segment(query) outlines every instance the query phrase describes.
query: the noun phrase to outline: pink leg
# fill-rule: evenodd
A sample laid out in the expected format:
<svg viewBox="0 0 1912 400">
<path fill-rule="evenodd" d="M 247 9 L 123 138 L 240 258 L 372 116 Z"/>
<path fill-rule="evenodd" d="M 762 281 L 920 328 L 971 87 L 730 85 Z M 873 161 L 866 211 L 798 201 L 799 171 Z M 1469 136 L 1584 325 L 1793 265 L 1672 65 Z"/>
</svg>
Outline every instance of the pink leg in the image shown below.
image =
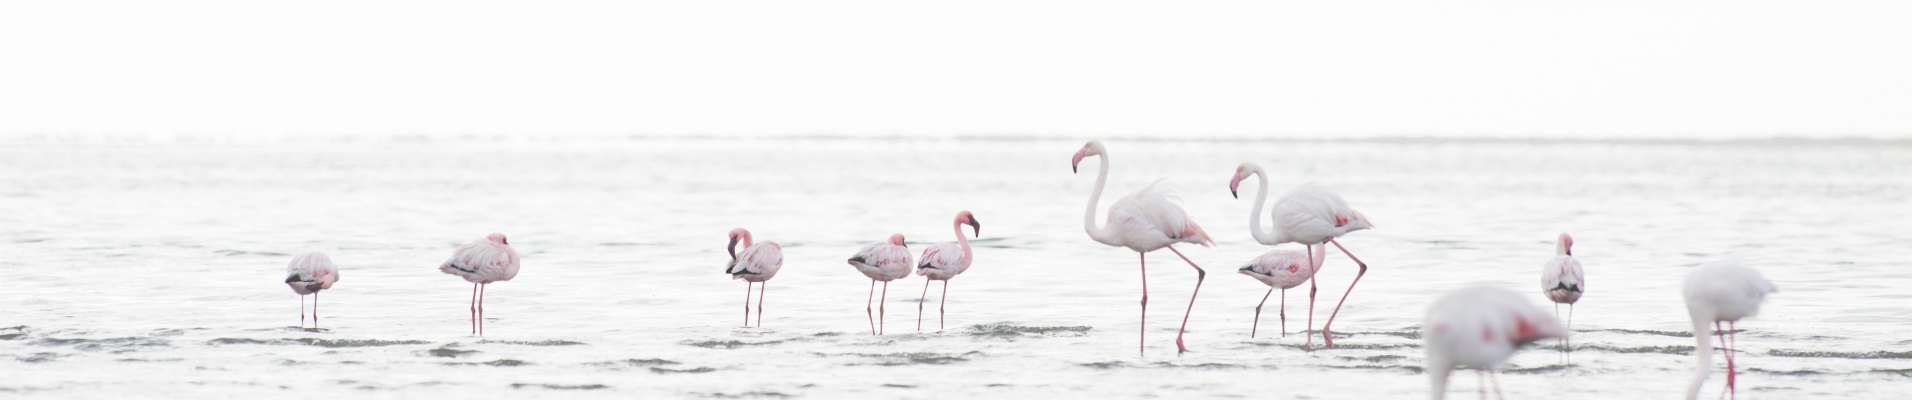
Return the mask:
<svg viewBox="0 0 1912 400">
<path fill-rule="evenodd" d="M 1198 266 L 1171 246 L 1165 246 L 1180 257 L 1192 267 L 1198 271 L 1198 280 L 1194 289 L 1191 294 L 1191 299 L 1188 307 L 1186 311 L 1183 323 L 1177 337 L 1178 355 L 1189 351 L 1183 343 L 1183 336 L 1186 330 L 1186 325 L 1192 313 L 1192 309 L 1202 283 L 1205 278 L 1205 271 Z"/>
<path fill-rule="evenodd" d="M 882 335 L 884 333 L 886 325 L 886 307 L 887 285 L 888 281 L 884 281 L 883 284 L 882 294 L 879 298 L 878 309 L 878 335 Z"/>
<path fill-rule="evenodd" d="M 930 284 L 930 280 L 925 278 L 925 287 L 923 291 L 921 296 L 919 296 L 919 311 L 918 330 L 920 333 L 921 329 L 922 318 L 924 307 L 924 301 L 926 297 L 927 291 Z"/>
<path fill-rule="evenodd" d="M 1286 333 L 1285 324 L 1285 289 L 1281 289 L 1284 296 L 1281 300 L 1281 306 L 1280 313 L 1282 329 L 1282 337 L 1285 337 Z"/>
<path fill-rule="evenodd" d="M 1148 294 L 1146 282 L 1146 252 L 1139 252 L 1141 263 L 1141 277 L 1142 287 L 1141 310 L 1141 324 L 1138 336 L 1138 356 L 1145 354 L 1146 316 L 1146 307 L 1148 299 Z"/>
<path fill-rule="evenodd" d="M 1338 314 L 1339 309 L 1345 304 L 1345 300 L 1365 273 L 1367 269 L 1366 264 L 1353 255 L 1335 240 L 1329 238 L 1328 242 L 1333 244 L 1351 259 L 1356 262 L 1359 268 L 1356 278 L 1351 282 L 1342 299 L 1338 302 L 1336 307 L 1324 325 L 1322 332 L 1324 336 L 1324 341 L 1327 347 L 1332 348 L 1331 326 L 1333 321 Z"/>
<path fill-rule="evenodd" d="M 478 319 L 478 308 L 477 304 L 479 284 L 474 283 L 470 305 L 471 319 L 471 333 L 475 335 L 478 333 L 477 323 Z"/>
<path fill-rule="evenodd" d="M 944 321 L 946 314 L 946 308 L 947 290 L 949 285 L 948 280 L 944 280 L 945 284 L 943 288 L 943 292 L 939 300 L 939 331 L 944 330 Z"/>
<path fill-rule="evenodd" d="M 1321 265 L 1315 265 L 1312 255 L 1312 245 L 1308 245 L 1305 250 L 1310 254 L 1309 260 L 1312 270 L 1309 280 L 1310 287 L 1309 296 L 1308 320 L 1307 325 L 1304 329 L 1304 334 L 1307 340 L 1304 345 L 1304 349 L 1312 348 L 1312 319 L 1316 296 L 1318 292 L 1315 277 L 1320 269 Z"/>
<path fill-rule="evenodd" d="M 1571 323 L 1573 312 L 1573 304 L 1569 303 L 1569 312 L 1567 320 L 1568 323 L 1567 328 L 1567 336 L 1564 338 L 1566 347 L 1568 365 L 1571 365 Z"/>
<path fill-rule="evenodd" d="M 480 288 L 478 300 L 478 331 L 481 338 L 484 334 L 483 326 L 484 324 L 484 313 L 483 300 L 485 296 L 485 290 L 488 284 L 479 284 Z"/>
<path fill-rule="evenodd" d="M 1258 330 L 1258 323 L 1259 315 L 1266 301 L 1272 294 L 1276 287 L 1271 285 L 1269 291 L 1264 296 L 1264 297 L 1255 309 L 1255 315 L 1253 325 L 1251 325 L 1251 338 L 1255 337 Z"/>
<path fill-rule="evenodd" d="M 764 298 L 764 294 L 767 289 L 767 281 L 758 285 L 759 290 L 757 314 L 757 327 L 761 327 L 761 319 L 763 315 L 763 308 L 762 306 Z"/>
<path fill-rule="evenodd" d="M 300 295 L 301 304 L 300 308 L 301 316 L 301 327 L 304 328 L 305 318 L 305 295 Z"/>
<path fill-rule="evenodd" d="M 1732 393 L 1732 397 L 1736 399 L 1736 388 L 1735 384 L 1736 378 L 1736 357 L 1727 357 L 1729 368 L 1729 374 L 1728 383 Z M 1728 328 L 1727 332 L 1730 351 L 1736 352 L 1737 348 L 1736 341 L 1736 331 L 1735 322 L 1728 321 Z"/>
<path fill-rule="evenodd" d="M 872 284 L 867 298 L 866 299 L 866 316 L 869 322 L 872 335 L 877 335 L 877 333 L 874 310 L 871 305 L 871 301 L 875 300 L 876 279 L 872 279 Z"/>
<path fill-rule="evenodd" d="M 319 315 L 317 310 L 319 301 L 318 296 L 319 292 L 315 291 L 313 294 L 313 303 L 312 308 L 313 324 L 313 328 L 315 329 L 319 328 Z"/>
<path fill-rule="evenodd" d="M 743 327 L 750 327 L 750 305 L 749 307 L 750 300 L 751 282 L 746 281 L 747 284 L 746 289 L 746 299 L 744 303 L 744 323 Z"/>
<path fill-rule="evenodd" d="M 1493 387 L 1496 398 L 1502 400 L 1506 400 L 1497 382 L 1497 372 L 1490 370 L 1486 372 L 1486 374 Z"/>
<path fill-rule="evenodd" d="M 1727 338 L 1727 331 L 1721 328 L 1720 322 L 1715 321 L 1715 334 L 1721 343 L 1720 347 L 1728 366 L 1728 375 L 1726 381 L 1726 391 L 1722 391 L 1722 397 L 1726 396 L 1730 393 L 1734 392 L 1735 368 L 1733 357 L 1733 350 Z M 1736 397 L 1736 393 L 1732 394 Z"/>
</svg>

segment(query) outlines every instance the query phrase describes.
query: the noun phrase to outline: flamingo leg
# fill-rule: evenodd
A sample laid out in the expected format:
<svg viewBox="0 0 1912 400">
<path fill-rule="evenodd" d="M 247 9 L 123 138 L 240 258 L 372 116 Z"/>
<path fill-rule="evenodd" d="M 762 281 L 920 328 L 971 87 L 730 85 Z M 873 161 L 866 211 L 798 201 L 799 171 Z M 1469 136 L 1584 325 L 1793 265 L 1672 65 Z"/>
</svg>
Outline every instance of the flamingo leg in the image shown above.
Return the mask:
<svg viewBox="0 0 1912 400">
<path fill-rule="evenodd" d="M 1356 262 L 1359 267 L 1357 275 L 1346 290 L 1343 296 L 1328 319 L 1324 324 L 1322 331 L 1324 338 L 1327 347 L 1332 348 L 1331 326 L 1340 309 L 1358 282 L 1368 269 L 1366 264 L 1353 255 L 1335 240 L 1329 238 L 1328 242 L 1333 244 L 1351 259 Z"/>
<path fill-rule="evenodd" d="M 866 300 L 866 317 L 868 318 L 872 335 L 876 335 L 877 334 L 874 311 L 870 303 L 871 301 L 875 300 L 875 292 L 876 280 L 872 278 L 872 283 L 868 297 Z"/>
<path fill-rule="evenodd" d="M 1198 280 L 1194 289 L 1191 294 L 1191 300 L 1185 312 L 1185 317 L 1177 336 L 1178 355 L 1189 351 L 1183 343 L 1183 336 L 1186 330 L 1186 325 L 1192 313 L 1192 309 L 1202 283 L 1205 279 L 1205 271 L 1198 266 L 1171 246 L 1165 246 L 1180 257 L 1198 272 Z"/>
<path fill-rule="evenodd" d="M 1145 354 L 1146 318 L 1146 307 L 1148 299 L 1148 294 L 1146 282 L 1146 252 L 1138 252 L 1140 259 L 1142 288 L 1141 307 L 1141 322 L 1138 335 L 1138 356 Z"/>
<path fill-rule="evenodd" d="M 759 284 L 758 287 L 759 292 L 757 314 L 757 327 L 761 327 L 761 320 L 763 313 L 763 308 L 762 306 L 764 298 L 764 294 L 767 289 L 767 281 Z M 746 302 L 746 307 L 748 306 Z"/>
<path fill-rule="evenodd" d="M 1728 366 L 1728 375 L 1726 381 L 1726 391 L 1721 392 L 1721 397 L 1727 397 L 1729 393 L 1733 392 L 1735 376 L 1732 347 L 1727 339 L 1727 334 L 1726 330 L 1722 329 L 1720 323 L 1716 320 L 1714 333 L 1721 343 L 1721 350 Z"/>
<path fill-rule="evenodd" d="M 483 327 L 484 323 L 484 313 L 483 300 L 485 297 L 485 290 L 489 284 L 480 284 L 477 309 L 478 315 L 478 332 L 481 337 L 484 335 Z"/>
<path fill-rule="evenodd" d="M 1557 340 L 1557 344 L 1562 353 L 1564 353 L 1565 347 L 1564 341 L 1564 337 Z M 1556 318 L 1559 319 L 1559 314 L 1558 309 L 1559 303 L 1555 303 L 1555 310 Z M 1564 363 L 1564 359 L 1558 356 L 1557 359 L 1562 359 Z"/>
<path fill-rule="evenodd" d="M 1569 311 L 1567 320 L 1568 324 L 1567 329 L 1568 332 L 1563 339 L 1565 340 L 1566 344 L 1567 361 L 1570 366 L 1571 364 L 1571 354 L 1572 350 L 1571 343 L 1571 323 L 1573 312 L 1573 304 L 1569 303 Z"/>
<path fill-rule="evenodd" d="M 1282 289 L 1282 292 L 1284 295 L 1281 299 L 1280 313 L 1282 329 L 1282 337 L 1286 338 L 1285 337 L 1286 333 L 1285 317 L 1285 293 L 1286 289 Z"/>
<path fill-rule="evenodd" d="M 319 327 L 319 321 L 318 306 L 319 300 L 318 298 L 319 292 L 314 290 L 313 297 L 312 313 L 313 319 L 313 328 L 316 329 Z"/>
<path fill-rule="evenodd" d="M 924 307 L 924 301 L 926 298 L 927 290 L 930 284 L 931 283 L 929 279 L 925 279 L 925 286 L 921 296 L 919 296 L 919 309 L 918 330 L 920 333 L 921 329 L 922 318 Z"/>
<path fill-rule="evenodd" d="M 879 299 L 878 308 L 878 335 L 882 335 L 885 329 L 886 323 L 886 308 L 887 286 L 888 281 L 883 281 L 883 287 L 882 294 Z"/>
<path fill-rule="evenodd" d="M 1729 374 L 1728 383 L 1732 393 L 1731 397 L 1736 399 L 1736 386 L 1734 385 L 1736 380 L 1736 365 L 1735 357 L 1727 357 L 1729 368 Z M 1728 329 L 1726 333 L 1728 337 L 1729 348 L 1736 352 L 1737 348 L 1736 341 L 1736 331 L 1735 322 L 1729 321 L 1727 324 Z"/>
<path fill-rule="evenodd" d="M 1318 291 L 1318 287 L 1314 278 L 1320 269 L 1320 265 L 1316 265 L 1313 259 L 1312 245 L 1307 245 L 1306 250 L 1309 255 L 1309 261 L 1311 268 L 1311 274 L 1309 280 L 1310 287 L 1309 294 L 1309 304 L 1307 325 L 1304 329 L 1304 333 L 1306 337 L 1306 341 L 1304 345 L 1304 349 L 1308 349 L 1312 348 L 1312 318 L 1315 307 L 1315 302 Z"/>
<path fill-rule="evenodd" d="M 946 305 L 948 284 L 949 280 L 944 280 L 945 284 L 943 286 L 943 292 L 939 300 L 939 331 L 944 330 L 944 321 L 946 314 Z"/>
<path fill-rule="evenodd" d="M 744 312 L 744 322 L 743 327 L 750 327 L 750 305 L 749 307 L 751 292 L 751 287 L 752 283 L 746 280 L 746 298 L 743 304 Z"/>
<path fill-rule="evenodd" d="M 1487 400 L 1486 392 L 1486 388 L 1485 375 L 1481 370 L 1476 370 L 1477 374 L 1477 389 L 1482 400 Z"/>
<path fill-rule="evenodd" d="M 1253 325 L 1251 325 L 1251 338 L 1255 337 L 1258 330 L 1258 323 L 1259 315 L 1266 301 L 1272 294 L 1275 289 L 1275 286 L 1271 285 L 1269 291 L 1264 296 L 1264 297 L 1255 309 L 1255 315 Z"/>
<path fill-rule="evenodd" d="M 1501 400 L 1505 400 L 1505 397 L 1500 388 L 1497 381 L 1497 372 L 1490 370 L 1485 373 L 1492 384 L 1496 398 Z"/>
<path fill-rule="evenodd" d="M 477 312 L 478 312 L 477 304 L 479 284 L 474 283 L 470 305 L 471 321 L 471 333 L 475 335 L 478 331 L 477 324 L 478 316 Z"/>
<path fill-rule="evenodd" d="M 305 318 L 305 295 L 300 295 L 301 304 L 300 308 L 301 316 L 301 327 L 304 328 Z"/>
</svg>

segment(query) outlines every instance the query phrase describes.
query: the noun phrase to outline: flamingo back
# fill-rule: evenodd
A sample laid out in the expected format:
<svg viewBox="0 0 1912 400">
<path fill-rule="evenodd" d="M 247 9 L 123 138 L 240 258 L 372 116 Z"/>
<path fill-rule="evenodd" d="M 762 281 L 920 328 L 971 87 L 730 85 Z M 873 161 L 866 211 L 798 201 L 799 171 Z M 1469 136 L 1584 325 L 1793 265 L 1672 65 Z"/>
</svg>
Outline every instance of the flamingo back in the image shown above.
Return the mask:
<svg viewBox="0 0 1912 400">
<path fill-rule="evenodd" d="M 1484 369 L 1490 369 L 1509 358 L 1520 346 L 1540 340 L 1564 336 L 1565 330 L 1554 317 L 1514 292 L 1492 287 L 1478 286 L 1460 289 L 1443 296 L 1431 305 L 1424 326 L 1424 341 L 1430 364 L 1439 362 Z"/>
<path fill-rule="evenodd" d="M 1361 213 L 1353 209 L 1340 196 L 1320 185 L 1310 183 L 1300 185 L 1292 189 L 1277 200 L 1270 215 L 1274 224 L 1286 240 L 1306 244 L 1318 244 L 1351 232 L 1373 228 L 1372 223 Z"/>
<path fill-rule="evenodd" d="M 730 261 L 726 267 L 726 273 L 731 275 L 733 279 L 741 279 L 751 282 L 761 282 L 766 281 L 774 277 L 780 269 L 783 258 L 780 245 L 771 241 L 754 243 L 738 253 L 734 259 Z"/>
<path fill-rule="evenodd" d="M 288 275 L 285 282 L 296 293 L 302 295 L 312 294 L 324 289 L 329 289 L 339 278 L 339 274 L 335 265 L 326 254 L 315 252 L 298 255 L 288 264 L 287 271 Z"/>
<path fill-rule="evenodd" d="M 1696 267 L 1686 280 L 1683 293 L 1690 313 L 1698 321 L 1705 319 L 1712 321 L 1734 321 L 1756 315 L 1767 294 L 1776 293 L 1778 288 L 1763 277 L 1758 270 L 1732 262 L 1713 262 Z"/>
<path fill-rule="evenodd" d="M 1123 242 L 1116 245 L 1130 248 L 1139 252 L 1152 251 L 1174 243 L 1190 243 L 1208 246 L 1214 243 L 1207 233 L 1193 221 L 1179 204 L 1179 200 L 1170 190 L 1158 187 L 1159 179 L 1143 189 L 1119 199 L 1111 205 L 1108 214 L 1107 229 L 1113 232 Z"/>
<path fill-rule="evenodd" d="M 971 256 L 967 253 L 957 243 L 942 243 L 930 246 L 923 251 L 921 261 L 915 273 L 933 280 L 947 280 L 966 271 L 971 263 Z"/>
<path fill-rule="evenodd" d="M 519 269 L 520 259 L 509 245 L 489 240 L 479 240 L 462 246 L 455 251 L 451 258 L 440 265 L 440 272 L 458 276 L 469 282 L 476 283 L 489 283 L 513 279 Z"/>
<path fill-rule="evenodd" d="M 911 271 L 912 257 L 906 246 L 897 245 L 885 242 L 868 244 L 848 260 L 849 264 L 866 276 L 878 281 L 889 281 L 907 277 Z"/>
</svg>

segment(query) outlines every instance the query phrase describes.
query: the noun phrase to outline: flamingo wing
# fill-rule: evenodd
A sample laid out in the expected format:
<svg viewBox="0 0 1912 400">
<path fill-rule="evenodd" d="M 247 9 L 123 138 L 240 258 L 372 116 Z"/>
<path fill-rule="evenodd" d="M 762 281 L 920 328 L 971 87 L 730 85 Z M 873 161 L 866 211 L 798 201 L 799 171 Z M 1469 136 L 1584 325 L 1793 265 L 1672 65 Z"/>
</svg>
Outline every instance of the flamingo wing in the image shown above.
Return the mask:
<svg viewBox="0 0 1912 400">
<path fill-rule="evenodd" d="M 954 243 L 941 243 L 926 248 L 923 252 L 917 270 L 917 275 L 930 276 L 936 279 L 947 279 L 965 271 L 971 263 L 970 255 L 962 251 L 960 246 Z"/>
<path fill-rule="evenodd" d="M 1157 186 L 1158 180 L 1142 190 L 1117 200 L 1110 208 L 1108 226 L 1116 228 L 1126 235 L 1160 235 L 1170 242 L 1185 242 L 1209 245 L 1213 243 L 1209 237 L 1187 214 L 1172 191 Z"/>
<path fill-rule="evenodd" d="M 454 255 L 440 266 L 441 272 L 460 276 L 469 282 L 482 283 L 496 280 L 510 272 L 516 261 L 515 255 L 502 246 L 486 241 L 479 241 L 465 245 L 454 251 Z"/>
<path fill-rule="evenodd" d="M 1272 215 L 1276 224 L 1289 232 L 1327 231 L 1337 235 L 1358 230 L 1371 228 L 1372 225 L 1365 216 L 1351 207 L 1337 194 L 1320 185 L 1311 183 L 1300 185 L 1292 189 L 1276 202 Z"/>
<path fill-rule="evenodd" d="M 732 275 L 734 279 L 740 279 L 749 276 L 758 276 L 773 275 L 780 267 L 783 260 L 780 245 L 774 242 L 760 242 L 751 246 L 738 253 L 737 258 L 731 261 L 725 272 Z"/>
</svg>

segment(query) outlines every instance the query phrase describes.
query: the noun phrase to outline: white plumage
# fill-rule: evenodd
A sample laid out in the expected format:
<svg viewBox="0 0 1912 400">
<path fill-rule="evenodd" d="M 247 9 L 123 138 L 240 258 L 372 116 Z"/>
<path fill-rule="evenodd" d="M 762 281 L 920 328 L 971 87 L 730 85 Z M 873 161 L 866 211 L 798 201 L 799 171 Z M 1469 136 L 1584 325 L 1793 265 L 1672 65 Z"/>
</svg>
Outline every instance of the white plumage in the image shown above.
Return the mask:
<svg viewBox="0 0 1912 400">
<path fill-rule="evenodd" d="M 1317 267 L 1322 263 L 1325 257 L 1325 246 L 1311 246 L 1313 254 L 1290 250 L 1274 250 L 1259 256 L 1240 268 L 1238 272 L 1270 286 L 1270 290 L 1256 307 L 1256 314 L 1251 331 L 1251 339 L 1258 330 L 1258 321 L 1260 312 L 1268 297 L 1277 289 L 1283 290 L 1283 296 L 1281 306 L 1282 333 L 1285 337 L 1285 290 L 1296 287 L 1311 280 Z M 1312 325 L 1312 307 L 1309 311 L 1309 325 Z"/>
<path fill-rule="evenodd" d="M 943 326 L 941 317 L 945 311 L 949 280 L 967 270 L 972 262 L 972 251 L 967 239 L 962 231 L 962 226 L 966 224 L 973 226 L 976 234 L 980 234 L 980 224 L 970 211 L 964 210 L 956 215 L 953 226 L 958 243 L 942 243 L 930 246 L 923 251 L 916 273 L 926 278 L 924 292 L 919 298 L 919 321 L 918 328 L 920 332 L 923 309 L 930 281 L 944 281 L 942 302 L 939 306 L 939 331 Z"/>
<path fill-rule="evenodd" d="M 1686 400 L 1696 399 L 1703 383 L 1711 372 L 1714 335 L 1726 335 L 1721 344 L 1728 368 L 1726 389 L 1730 392 L 1735 391 L 1736 371 L 1733 337 L 1734 323 L 1741 319 L 1755 316 L 1767 295 L 1778 292 L 1777 287 L 1761 275 L 1758 270 L 1729 261 L 1704 264 L 1694 268 L 1685 281 L 1683 293 L 1693 326 L 1693 335 L 1696 341 L 1696 370 L 1686 393 Z M 1720 321 L 1729 324 L 1721 331 Z"/>
<path fill-rule="evenodd" d="M 1207 233 L 1190 218 L 1167 189 L 1157 187 L 1160 179 L 1139 191 L 1116 200 L 1109 209 L 1106 223 L 1100 228 L 1095 223 L 1098 203 L 1107 183 L 1110 161 L 1103 144 L 1094 140 L 1087 142 L 1072 158 L 1072 170 L 1079 171 L 1079 163 L 1088 156 L 1098 156 L 1100 165 L 1099 173 L 1085 212 L 1084 228 L 1091 239 L 1107 245 L 1128 248 L 1138 253 L 1138 261 L 1142 270 L 1141 332 L 1138 339 L 1145 343 L 1147 299 L 1146 268 L 1146 253 L 1168 247 L 1198 272 L 1198 278 L 1176 340 L 1179 354 L 1188 352 L 1183 340 L 1189 317 L 1206 272 L 1171 246 L 1176 243 L 1189 243 L 1211 246 L 1213 242 Z M 1138 351 L 1145 349 L 1145 344 L 1139 344 Z"/>
<path fill-rule="evenodd" d="M 314 298 L 312 309 L 314 328 L 317 328 L 318 321 L 317 306 L 317 294 L 323 290 L 330 289 L 334 283 L 338 281 L 340 277 L 337 267 L 327 255 L 317 252 L 312 252 L 296 256 L 287 266 L 287 276 L 284 281 L 301 299 L 301 326 L 304 326 L 304 296 L 313 294 Z"/>
<path fill-rule="evenodd" d="M 1258 178 L 1259 188 L 1249 219 L 1251 234 L 1260 244 L 1273 245 L 1292 242 L 1306 245 L 1312 253 L 1313 247 L 1333 244 L 1358 265 L 1357 274 L 1321 330 L 1328 347 L 1333 347 L 1331 327 L 1339 310 L 1367 270 L 1367 265 L 1334 240 L 1340 236 L 1357 231 L 1374 227 L 1364 215 L 1350 207 L 1341 197 L 1323 187 L 1313 184 L 1302 184 L 1293 188 L 1276 201 L 1270 214 L 1273 225 L 1271 229 L 1264 231 L 1261 225 L 1261 214 L 1269 192 L 1269 186 L 1265 170 L 1257 164 L 1244 162 L 1238 168 L 1229 184 L 1231 194 L 1239 198 L 1238 189 L 1241 182 L 1251 176 Z M 1311 278 L 1309 306 L 1311 320 L 1314 307 L 1316 285 Z M 1313 268 L 1316 273 L 1322 269 L 1322 264 L 1316 263 Z M 1312 331 L 1308 332 L 1308 346 L 1312 341 Z"/>
<path fill-rule="evenodd" d="M 891 281 L 908 277 L 912 268 L 912 258 L 905 244 L 903 235 L 899 233 L 891 236 L 888 241 L 868 244 L 847 260 L 848 264 L 864 275 L 872 279 L 871 296 L 866 301 L 866 315 L 873 312 L 868 301 L 873 299 L 877 301 L 876 308 L 870 318 L 872 335 L 879 335 L 883 333 L 882 326 L 883 318 L 886 314 L 887 284 Z M 876 297 L 875 286 L 880 280 L 883 284 L 882 298 Z"/>
<path fill-rule="evenodd" d="M 1444 397 L 1449 374 L 1455 367 L 1469 367 L 1491 375 L 1493 369 L 1512 356 L 1519 347 L 1542 339 L 1560 337 L 1565 331 L 1555 318 L 1514 292 L 1492 287 L 1477 286 L 1459 289 L 1442 296 L 1430 306 L 1423 328 L 1424 348 L 1426 352 L 1426 372 L 1431 382 L 1430 398 L 1438 400 Z"/>
<path fill-rule="evenodd" d="M 501 233 L 491 233 L 485 238 L 459 247 L 449 259 L 440 265 L 439 270 L 443 273 L 457 276 L 473 284 L 473 292 L 470 310 L 472 330 L 473 334 L 483 335 L 483 308 L 484 288 L 491 283 L 512 280 L 517 274 L 520 267 L 520 260 L 514 249 L 509 245 L 506 236 Z"/>
<path fill-rule="evenodd" d="M 730 241 L 727 250 L 731 258 L 725 269 L 725 273 L 731 275 L 732 280 L 746 280 L 746 298 L 744 304 L 745 327 L 750 327 L 750 290 L 752 285 L 761 283 L 758 289 L 757 325 L 761 327 L 763 298 L 767 288 L 767 281 L 774 277 L 780 269 L 783 259 L 780 245 L 772 241 L 754 242 L 751 233 L 746 229 L 739 227 L 732 230 L 729 234 Z M 740 241 L 743 245 L 743 251 L 736 250 Z"/>
</svg>

